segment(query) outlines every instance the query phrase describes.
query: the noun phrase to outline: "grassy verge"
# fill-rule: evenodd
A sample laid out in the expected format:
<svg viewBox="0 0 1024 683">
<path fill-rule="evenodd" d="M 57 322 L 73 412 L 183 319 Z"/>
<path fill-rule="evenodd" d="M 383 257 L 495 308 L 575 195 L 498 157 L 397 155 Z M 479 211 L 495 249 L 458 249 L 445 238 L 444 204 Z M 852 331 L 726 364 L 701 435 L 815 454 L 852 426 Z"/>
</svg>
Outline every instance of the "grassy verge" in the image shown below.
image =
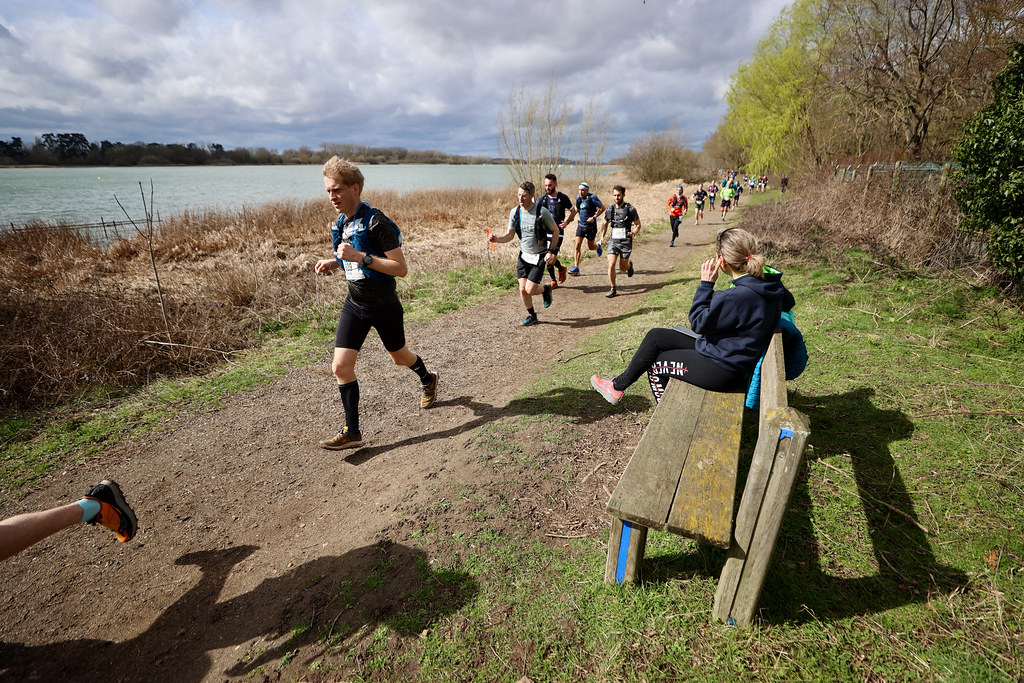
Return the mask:
<svg viewBox="0 0 1024 683">
<path fill-rule="evenodd" d="M 421 538 L 443 568 L 468 574 L 480 587 L 477 599 L 432 625 L 419 642 L 421 677 L 426 680 L 496 680 L 526 675 L 535 680 L 765 679 L 770 680 L 1018 680 L 1024 673 L 1024 588 L 1020 573 L 1024 568 L 1024 388 L 1017 361 L 1024 349 L 1024 318 L 985 290 L 957 280 L 914 277 L 879 271 L 866 255 L 852 251 L 841 268 L 786 264 L 786 280 L 798 299 L 797 319 L 806 335 L 812 361 L 804 375 L 791 383 L 791 404 L 811 417 L 812 434 L 801 477 L 787 514 L 761 600 L 761 618 L 752 629 L 738 630 L 710 621 L 710 609 L 724 554 L 662 532 L 650 535 L 642 586 L 604 587 L 604 537 L 544 544 L 528 532 L 482 530 L 470 537 L 452 538 L 428 528 Z M 678 322 L 695 283 L 682 272 L 645 301 L 637 313 L 607 327 L 523 395 L 540 395 L 557 386 L 577 386 L 589 373 L 619 368 L 647 327 Z M 509 451 L 507 436 L 523 424 L 496 425 L 495 443 Z M 573 440 L 573 424 L 564 421 L 551 438 Z M 559 408 L 552 402 L 549 414 L 530 418 L 556 425 Z M 641 406 L 647 389 L 637 385 L 626 396 Z"/>
<path fill-rule="evenodd" d="M 275 379 L 293 367 L 325 358 L 333 336 L 339 302 L 309 307 L 294 316 L 263 325 L 264 341 L 258 348 L 233 355 L 230 361 L 201 376 L 160 380 L 137 390 L 116 392 L 95 391 L 73 403 L 48 412 L 8 414 L 0 424 L 0 488 L 12 491 L 50 470 L 78 462 L 130 436 L 139 437 L 182 411 L 217 406 L 223 397 Z M 503 267 L 479 266 L 433 273 L 417 273 L 402 282 L 401 293 L 408 321 L 423 321 L 470 306 L 515 288 L 515 272 Z"/>
</svg>

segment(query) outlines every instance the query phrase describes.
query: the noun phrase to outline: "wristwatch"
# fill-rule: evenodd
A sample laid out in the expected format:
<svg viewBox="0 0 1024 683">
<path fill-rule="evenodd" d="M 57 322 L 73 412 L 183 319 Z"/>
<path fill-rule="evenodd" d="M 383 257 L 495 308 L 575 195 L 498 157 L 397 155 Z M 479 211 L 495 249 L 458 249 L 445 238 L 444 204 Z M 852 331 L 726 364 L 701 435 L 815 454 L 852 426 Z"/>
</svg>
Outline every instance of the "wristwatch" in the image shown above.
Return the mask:
<svg viewBox="0 0 1024 683">
<path fill-rule="evenodd" d="M 364 266 L 370 266 L 373 260 L 373 258 L 372 254 L 366 253 L 362 259 L 362 262 Z"/>
</svg>

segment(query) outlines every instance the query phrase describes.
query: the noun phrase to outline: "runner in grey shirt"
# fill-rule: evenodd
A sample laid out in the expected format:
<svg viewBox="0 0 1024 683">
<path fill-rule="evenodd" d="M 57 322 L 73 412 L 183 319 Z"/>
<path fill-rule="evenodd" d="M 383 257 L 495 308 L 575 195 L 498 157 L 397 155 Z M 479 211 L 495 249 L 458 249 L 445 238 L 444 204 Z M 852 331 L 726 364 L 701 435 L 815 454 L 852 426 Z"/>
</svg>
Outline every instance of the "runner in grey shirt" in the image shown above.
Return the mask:
<svg viewBox="0 0 1024 683">
<path fill-rule="evenodd" d="M 535 325 L 538 320 L 533 304 L 533 296 L 541 294 L 544 307 L 549 307 L 552 302 L 552 289 L 550 284 L 540 285 L 544 275 L 545 266 L 555 264 L 561 235 L 550 212 L 534 201 L 535 185 L 528 180 L 519 185 L 517 206 L 510 211 L 508 228 L 505 234 L 498 237 L 491 233 L 488 238 L 489 242 L 503 243 L 511 241 L 515 236 L 520 238 L 520 251 L 517 261 L 517 273 L 520 294 L 528 315 L 520 324 L 527 326 Z"/>
</svg>

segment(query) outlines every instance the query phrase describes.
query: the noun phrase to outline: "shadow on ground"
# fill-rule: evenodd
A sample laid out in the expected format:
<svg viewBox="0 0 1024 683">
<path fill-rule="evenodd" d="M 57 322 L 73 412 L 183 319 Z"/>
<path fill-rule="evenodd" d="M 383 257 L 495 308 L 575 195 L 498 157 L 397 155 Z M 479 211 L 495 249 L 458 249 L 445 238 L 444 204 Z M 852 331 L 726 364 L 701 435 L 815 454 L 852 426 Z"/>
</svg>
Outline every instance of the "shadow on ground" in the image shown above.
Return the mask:
<svg viewBox="0 0 1024 683">
<path fill-rule="evenodd" d="M 536 415 L 562 415 L 571 418 L 574 424 L 590 424 L 606 417 L 608 404 L 599 393 L 589 387 L 585 389 L 568 387 L 558 387 L 530 397 L 514 399 L 504 406 L 497 406 L 477 401 L 468 395 L 437 402 L 438 406 L 460 405 L 472 409 L 475 418 L 447 429 L 411 437 L 392 442 L 361 448 L 344 460 L 358 466 L 376 456 L 395 449 L 441 439 L 448 439 L 478 428 L 488 423 L 511 416 Z M 651 406 L 653 401 L 644 397 L 629 394 L 618 404 L 621 409 L 637 412 L 647 411 Z"/>
<path fill-rule="evenodd" d="M 464 573 L 432 570 L 423 551 L 384 541 L 336 556 L 318 558 L 261 583 L 251 591 L 222 602 L 217 601 L 231 571 L 259 548 L 247 546 L 190 553 L 175 560 L 178 565 L 197 565 L 202 573 L 195 585 L 159 616 L 145 632 L 129 640 L 117 642 L 92 638 L 32 646 L 0 642 L 0 678 L 7 680 L 104 680 L 192 682 L 212 676 L 249 677 L 271 662 L 290 661 L 288 653 L 302 649 L 303 655 L 294 662 L 304 670 L 330 648 L 344 645 L 351 636 L 370 633 L 382 623 L 401 635 L 416 635 L 434 621 L 459 609 L 479 591 L 476 582 Z M 212 651 L 242 644 L 236 663 L 223 672 L 212 672 Z M 97 634 L 117 638 L 116 633 Z"/>
<path fill-rule="evenodd" d="M 884 611 L 905 604 L 927 601 L 934 593 L 947 594 L 968 583 L 967 577 L 958 569 L 938 564 L 924 526 L 920 523 L 908 490 L 890 449 L 890 443 L 909 437 L 914 430 L 911 421 L 900 411 L 879 409 L 872 401 L 874 389 L 864 388 L 842 394 L 822 396 L 791 396 L 791 406 L 808 415 L 811 424 L 810 459 L 819 460 L 842 456 L 851 458 L 856 488 L 862 504 L 877 571 L 875 575 L 849 578 L 828 573 L 834 563 L 818 545 L 812 521 L 814 510 L 808 488 L 806 467 L 800 476 L 784 519 L 759 604 L 760 615 L 770 622 L 838 619 Z M 658 581 L 701 572 L 717 578 L 724 564 L 726 552 L 717 548 L 703 547 L 691 553 L 662 556 L 645 562 L 645 580 Z M 748 459 L 756 439 L 756 415 L 749 410 L 745 420 L 744 449 Z M 746 472 L 741 472 L 738 487 L 741 491 Z M 848 533 L 855 534 L 860 531 L 852 524 Z"/>
</svg>

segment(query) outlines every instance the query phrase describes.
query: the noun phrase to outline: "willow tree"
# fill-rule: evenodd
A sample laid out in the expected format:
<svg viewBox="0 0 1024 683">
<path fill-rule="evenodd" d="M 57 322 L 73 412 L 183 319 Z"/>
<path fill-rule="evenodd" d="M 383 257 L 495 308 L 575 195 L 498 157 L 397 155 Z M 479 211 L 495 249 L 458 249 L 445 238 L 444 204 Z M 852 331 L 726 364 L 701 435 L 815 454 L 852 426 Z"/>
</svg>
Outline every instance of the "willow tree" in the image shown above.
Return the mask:
<svg viewBox="0 0 1024 683">
<path fill-rule="evenodd" d="M 826 40 L 828 25 L 819 0 L 798 0 L 782 11 L 756 46 L 748 62 L 743 63 L 732 77 L 727 95 L 728 113 L 720 128 L 721 135 L 730 143 L 742 149 L 747 160 L 745 168 L 754 173 L 791 168 L 807 160 L 814 164 L 823 163 L 826 150 L 818 134 L 823 116 L 820 111 L 824 81 L 821 53 Z"/>
</svg>

